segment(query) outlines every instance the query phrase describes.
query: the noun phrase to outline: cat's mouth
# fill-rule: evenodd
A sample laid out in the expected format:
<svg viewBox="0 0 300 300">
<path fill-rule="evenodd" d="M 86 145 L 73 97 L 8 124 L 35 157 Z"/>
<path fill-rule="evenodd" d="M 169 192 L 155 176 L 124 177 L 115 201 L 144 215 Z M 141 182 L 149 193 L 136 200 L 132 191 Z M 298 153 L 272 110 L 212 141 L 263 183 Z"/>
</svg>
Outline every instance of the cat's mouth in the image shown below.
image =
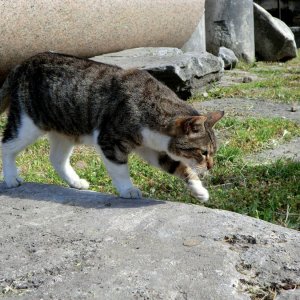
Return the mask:
<svg viewBox="0 0 300 300">
<path fill-rule="evenodd" d="M 213 166 L 213 162 L 212 158 L 208 157 L 202 157 L 204 158 L 200 162 L 195 159 L 189 159 L 185 161 L 186 165 L 187 165 L 193 169 L 195 173 L 199 174 L 197 175 L 202 175 L 210 170 Z"/>
<path fill-rule="evenodd" d="M 203 156 L 203 159 L 201 160 L 200 161 L 194 158 L 189 158 L 177 155 L 172 153 L 168 153 L 168 154 L 173 160 L 178 161 L 189 167 L 198 175 L 203 175 L 209 171 L 213 166 L 213 161 L 212 157 L 208 156 Z"/>
<path fill-rule="evenodd" d="M 202 176 L 207 174 L 209 170 L 213 167 L 213 159 L 210 157 L 205 157 L 202 161 L 201 163 L 197 162 L 193 162 L 190 164 L 189 165 L 195 173 L 199 176 L 201 175 Z"/>
</svg>

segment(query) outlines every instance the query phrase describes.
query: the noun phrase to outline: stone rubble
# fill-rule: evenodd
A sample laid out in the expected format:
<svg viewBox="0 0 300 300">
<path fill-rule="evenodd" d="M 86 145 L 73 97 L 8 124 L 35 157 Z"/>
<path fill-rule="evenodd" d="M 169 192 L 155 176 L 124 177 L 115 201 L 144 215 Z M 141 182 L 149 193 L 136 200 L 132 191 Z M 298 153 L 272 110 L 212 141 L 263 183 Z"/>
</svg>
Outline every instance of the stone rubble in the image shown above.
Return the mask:
<svg viewBox="0 0 300 300">
<path fill-rule="evenodd" d="M 254 4 L 254 15 L 255 37 L 255 45 L 256 55 L 258 60 L 269 61 L 286 61 L 293 58 L 297 57 L 297 48 L 294 35 L 292 31 L 285 23 L 278 19 L 274 17 L 263 8 L 255 3 Z"/>
<path fill-rule="evenodd" d="M 237 64 L 239 60 L 238 59 L 235 54 L 232 50 L 225 47 L 221 47 L 219 48 L 218 57 L 220 57 L 224 62 L 224 69 L 226 70 L 230 70 L 236 67 Z"/>
<path fill-rule="evenodd" d="M 182 99 L 187 99 L 194 93 L 205 87 L 208 84 L 220 80 L 223 73 L 223 60 L 207 52 L 189 52 L 183 53 L 180 49 L 174 48 L 167 48 L 163 47 L 154 48 L 148 47 L 150 48 L 136 48 L 113 53 L 106 54 L 90 58 L 90 59 L 95 61 L 117 65 L 125 69 L 136 68 L 147 71 L 174 91 Z"/>
</svg>

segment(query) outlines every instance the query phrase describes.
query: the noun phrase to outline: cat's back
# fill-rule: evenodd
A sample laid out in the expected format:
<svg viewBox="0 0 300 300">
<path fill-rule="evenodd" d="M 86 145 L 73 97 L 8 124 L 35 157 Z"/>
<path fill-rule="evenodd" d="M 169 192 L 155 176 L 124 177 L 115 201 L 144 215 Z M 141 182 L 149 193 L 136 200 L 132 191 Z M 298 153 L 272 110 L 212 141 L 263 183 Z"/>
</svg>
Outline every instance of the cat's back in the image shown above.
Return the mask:
<svg viewBox="0 0 300 300">
<path fill-rule="evenodd" d="M 69 79 L 68 83 L 77 81 L 76 84 L 81 85 L 86 85 L 97 82 L 97 79 L 108 77 L 116 74 L 121 71 L 121 68 L 111 65 L 94 62 L 87 59 L 80 58 L 69 55 L 48 52 L 35 55 L 23 62 L 15 71 L 14 77 L 18 78 L 22 76 L 27 81 L 34 80 L 41 84 L 44 81 L 49 82 L 64 82 Z"/>
<path fill-rule="evenodd" d="M 158 130 L 176 115 L 198 115 L 197 111 L 179 99 L 173 91 L 145 71 L 135 69 L 125 70 L 117 66 L 109 65 L 67 55 L 48 52 L 39 54 L 27 60 L 13 71 L 10 78 L 12 90 L 16 91 L 16 97 L 12 97 L 12 101 L 16 101 L 35 123 L 41 125 L 45 129 L 55 129 L 73 134 L 73 131 L 80 134 L 87 133 L 109 121 L 114 120 L 119 123 L 123 120 L 132 120 L 140 126 L 146 126 Z"/>
<path fill-rule="evenodd" d="M 46 130 L 54 129 L 63 132 L 71 134 L 80 134 L 91 132 L 93 128 L 98 126 L 104 111 L 105 103 L 111 102 L 112 95 L 118 87 L 114 78 L 118 77 L 118 74 L 123 70 L 119 67 L 95 62 L 67 55 L 48 52 L 36 55 L 25 61 L 11 72 L 8 78 L 8 84 L 11 97 L 11 110 L 19 110 L 23 111 L 37 124 L 42 128 Z"/>
</svg>

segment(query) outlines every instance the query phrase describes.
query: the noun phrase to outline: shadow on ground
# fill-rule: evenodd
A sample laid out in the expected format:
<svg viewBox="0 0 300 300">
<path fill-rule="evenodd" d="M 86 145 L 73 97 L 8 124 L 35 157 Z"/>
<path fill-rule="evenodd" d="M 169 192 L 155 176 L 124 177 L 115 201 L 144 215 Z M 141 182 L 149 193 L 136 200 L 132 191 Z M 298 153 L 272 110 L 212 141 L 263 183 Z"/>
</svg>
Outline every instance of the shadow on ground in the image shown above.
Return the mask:
<svg viewBox="0 0 300 300">
<path fill-rule="evenodd" d="M 67 188 L 55 185 L 35 183 L 25 183 L 19 187 L 10 189 L 6 187 L 5 183 L 0 183 L 0 195 L 4 195 L 12 198 L 29 199 L 38 201 L 53 202 L 71 206 L 77 206 L 85 208 L 128 208 L 143 207 L 155 205 L 163 205 L 165 202 L 145 198 L 141 199 L 124 199 L 112 195 L 104 194 L 92 191 L 77 190 L 71 188 Z"/>
</svg>

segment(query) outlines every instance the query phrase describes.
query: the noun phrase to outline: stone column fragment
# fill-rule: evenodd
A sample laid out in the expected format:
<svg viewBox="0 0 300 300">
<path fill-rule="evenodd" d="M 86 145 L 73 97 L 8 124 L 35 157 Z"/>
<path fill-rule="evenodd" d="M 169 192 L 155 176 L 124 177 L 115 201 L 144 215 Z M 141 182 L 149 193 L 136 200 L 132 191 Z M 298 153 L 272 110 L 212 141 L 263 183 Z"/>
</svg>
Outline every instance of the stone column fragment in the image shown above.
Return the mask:
<svg viewBox="0 0 300 300">
<path fill-rule="evenodd" d="M 232 50 L 238 58 L 250 63 L 255 60 L 254 26 L 253 7 L 253 0 L 208 0 L 205 5 L 206 27 L 206 43 L 207 51 L 215 55 L 218 55 L 219 48 L 223 46 Z"/>
<path fill-rule="evenodd" d="M 204 0 L 191 0 L 187 1 L 179 0 L 84 0 L 37 0 L 6 0 L 0 2 L 0 86 L 8 71 L 15 65 L 27 58 L 37 53 L 51 50 L 74 55 L 88 57 L 130 48 L 152 46 L 182 47 L 192 34 L 204 13 Z"/>
</svg>

